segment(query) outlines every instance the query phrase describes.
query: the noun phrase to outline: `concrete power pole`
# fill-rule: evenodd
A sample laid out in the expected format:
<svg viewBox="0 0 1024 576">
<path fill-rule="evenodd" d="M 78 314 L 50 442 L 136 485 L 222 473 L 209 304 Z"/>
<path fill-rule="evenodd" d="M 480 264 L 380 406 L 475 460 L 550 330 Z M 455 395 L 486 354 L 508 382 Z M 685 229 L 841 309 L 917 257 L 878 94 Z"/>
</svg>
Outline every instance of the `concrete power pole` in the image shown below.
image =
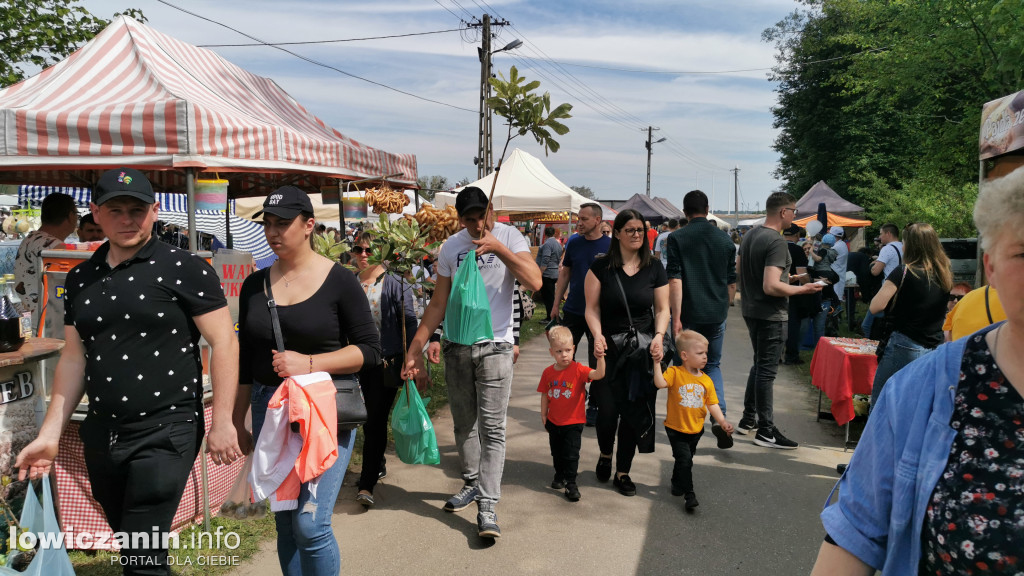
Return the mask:
<svg viewBox="0 0 1024 576">
<path fill-rule="evenodd" d="M 484 14 L 480 23 L 469 24 L 470 27 L 482 27 L 481 38 L 482 45 L 478 49 L 481 65 L 480 88 L 480 109 L 478 127 L 478 150 L 474 162 L 477 166 L 477 179 L 482 178 L 493 170 L 492 131 L 491 111 L 486 101 L 491 95 L 491 87 L 489 80 L 492 76 L 492 68 L 491 57 L 493 53 L 491 46 L 491 26 L 504 26 L 510 23 L 506 21 L 492 21 L 490 14 Z M 511 44 L 497 51 L 510 49 Z"/>
<path fill-rule="evenodd" d="M 652 152 L 653 144 L 665 141 L 667 138 L 662 138 L 656 141 L 652 141 L 652 132 L 656 130 L 660 130 L 660 128 L 649 126 L 647 130 L 648 137 L 645 146 L 647 150 L 646 194 L 650 198 L 651 158 Z"/>
<path fill-rule="evenodd" d="M 739 212 L 738 177 L 738 173 L 740 170 L 737 165 L 733 170 L 731 170 L 734 174 L 734 204 L 735 208 L 734 217 L 734 228 L 738 229 L 739 216 Z"/>
</svg>

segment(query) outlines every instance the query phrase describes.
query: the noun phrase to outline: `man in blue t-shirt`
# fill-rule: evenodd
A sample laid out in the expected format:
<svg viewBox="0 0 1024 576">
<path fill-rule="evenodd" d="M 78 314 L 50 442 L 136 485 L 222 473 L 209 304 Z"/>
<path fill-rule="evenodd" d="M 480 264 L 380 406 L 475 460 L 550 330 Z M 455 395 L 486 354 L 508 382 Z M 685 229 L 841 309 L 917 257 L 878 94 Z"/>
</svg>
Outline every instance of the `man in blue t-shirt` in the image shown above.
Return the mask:
<svg viewBox="0 0 1024 576">
<path fill-rule="evenodd" d="M 588 342 L 588 363 L 591 368 L 596 368 L 596 359 L 594 353 L 593 337 L 585 319 L 585 311 L 586 305 L 584 287 L 586 276 L 597 255 L 608 253 L 612 238 L 601 234 L 603 210 L 599 203 L 586 203 L 581 206 L 578 217 L 577 233 L 570 238 L 565 247 L 554 296 L 554 305 L 556 312 L 568 287 L 569 293 L 562 311 L 560 323 L 569 328 L 573 335 L 574 346 L 578 346 L 582 336 L 586 334 Z M 596 405 L 588 408 L 587 415 L 587 426 L 593 426 L 596 419 Z"/>
</svg>

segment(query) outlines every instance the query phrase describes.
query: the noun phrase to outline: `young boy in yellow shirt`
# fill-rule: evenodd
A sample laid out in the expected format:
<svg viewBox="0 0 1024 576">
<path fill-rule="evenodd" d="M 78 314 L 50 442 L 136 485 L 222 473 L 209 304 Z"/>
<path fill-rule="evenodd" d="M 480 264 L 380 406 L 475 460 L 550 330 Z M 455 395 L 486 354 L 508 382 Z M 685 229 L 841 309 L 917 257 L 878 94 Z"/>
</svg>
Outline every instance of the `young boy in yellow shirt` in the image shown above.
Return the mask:
<svg viewBox="0 0 1024 576">
<path fill-rule="evenodd" d="M 657 388 L 668 388 L 667 411 L 665 426 L 675 461 L 671 482 L 671 492 L 673 496 L 684 496 L 686 511 L 692 511 L 699 505 L 693 489 L 692 467 L 698 443 L 704 431 L 705 417 L 709 411 L 720 427 L 713 428 L 721 448 L 731 447 L 733 426 L 723 417 L 711 378 L 702 371 L 707 362 L 708 341 L 702 334 L 691 330 L 684 330 L 676 337 L 676 346 L 683 365 L 669 367 L 663 375 L 657 362 L 654 367 L 654 383 Z"/>
<path fill-rule="evenodd" d="M 597 355 L 597 366 L 595 370 L 574 360 L 575 350 L 571 331 L 563 326 L 555 326 L 548 333 L 550 352 L 556 363 L 544 370 L 537 389 L 541 396 L 541 411 L 542 421 L 549 434 L 549 442 L 555 470 L 555 475 L 550 487 L 557 490 L 565 489 L 565 497 L 575 503 L 581 497 L 577 484 L 577 476 L 582 433 L 586 419 L 586 383 L 602 379 L 605 374 L 605 354 Z"/>
</svg>

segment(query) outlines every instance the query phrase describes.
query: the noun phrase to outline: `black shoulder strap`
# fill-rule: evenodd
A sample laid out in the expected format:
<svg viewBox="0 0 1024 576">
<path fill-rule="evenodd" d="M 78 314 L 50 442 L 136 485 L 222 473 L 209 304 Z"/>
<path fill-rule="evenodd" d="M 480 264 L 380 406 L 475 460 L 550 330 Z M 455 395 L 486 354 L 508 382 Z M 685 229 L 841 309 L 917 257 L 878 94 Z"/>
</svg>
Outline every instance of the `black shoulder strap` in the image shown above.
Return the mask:
<svg viewBox="0 0 1024 576">
<path fill-rule="evenodd" d="M 284 341 L 279 321 L 276 304 L 271 288 L 270 277 L 270 268 L 267 268 L 264 280 L 265 289 L 268 299 L 268 307 L 271 317 L 272 325 L 278 352 L 285 351 Z"/>
<path fill-rule="evenodd" d="M 609 266 L 609 270 L 615 278 L 617 284 L 621 295 L 623 300 L 630 326 L 633 326 L 633 321 L 629 307 L 628 299 L 627 299 L 620 277 L 619 279 L 618 269 L 614 269 Z"/>
<path fill-rule="evenodd" d="M 986 284 L 985 291 L 985 301 L 987 318 L 989 324 L 993 324 L 994 322 L 991 312 L 989 293 L 990 286 Z"/>
<path fill-rule="evenodd" d="M 893 245 L 893 249 L 897 252 L 898 260 L 898 265 L 902 265 L 902 254 L 900 249 L 894 246 Z"/>
</svg>

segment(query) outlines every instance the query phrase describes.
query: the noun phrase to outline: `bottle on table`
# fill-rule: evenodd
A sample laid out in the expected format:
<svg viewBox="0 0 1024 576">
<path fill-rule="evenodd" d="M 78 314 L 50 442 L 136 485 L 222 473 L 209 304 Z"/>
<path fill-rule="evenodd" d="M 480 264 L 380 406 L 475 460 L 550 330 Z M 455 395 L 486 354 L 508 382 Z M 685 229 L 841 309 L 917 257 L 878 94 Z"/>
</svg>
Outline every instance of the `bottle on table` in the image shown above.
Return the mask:
<svg viewBox="0 0 1024 576">
<path fill-rule="evenodd" d="M 7 284 L 6 293 L 12 304 L 20 316 L 21 320 L 21 334 L 23 338 L 28 339 L 32 336 L 32 312 L 24 306 L 20 297 L 14 287 L 16 283 L 14 274 L 4 274 L 3 279 Z"/>
<path fill-rule="evenodd" d="M 10 290 L 5 279 L 0 279 L 0 352 L 10 352 L 18 350 L 24 344 L 24 338 L 21 331 L 21 316 L 15 308 L 8 295 Z"/>
</svg>

